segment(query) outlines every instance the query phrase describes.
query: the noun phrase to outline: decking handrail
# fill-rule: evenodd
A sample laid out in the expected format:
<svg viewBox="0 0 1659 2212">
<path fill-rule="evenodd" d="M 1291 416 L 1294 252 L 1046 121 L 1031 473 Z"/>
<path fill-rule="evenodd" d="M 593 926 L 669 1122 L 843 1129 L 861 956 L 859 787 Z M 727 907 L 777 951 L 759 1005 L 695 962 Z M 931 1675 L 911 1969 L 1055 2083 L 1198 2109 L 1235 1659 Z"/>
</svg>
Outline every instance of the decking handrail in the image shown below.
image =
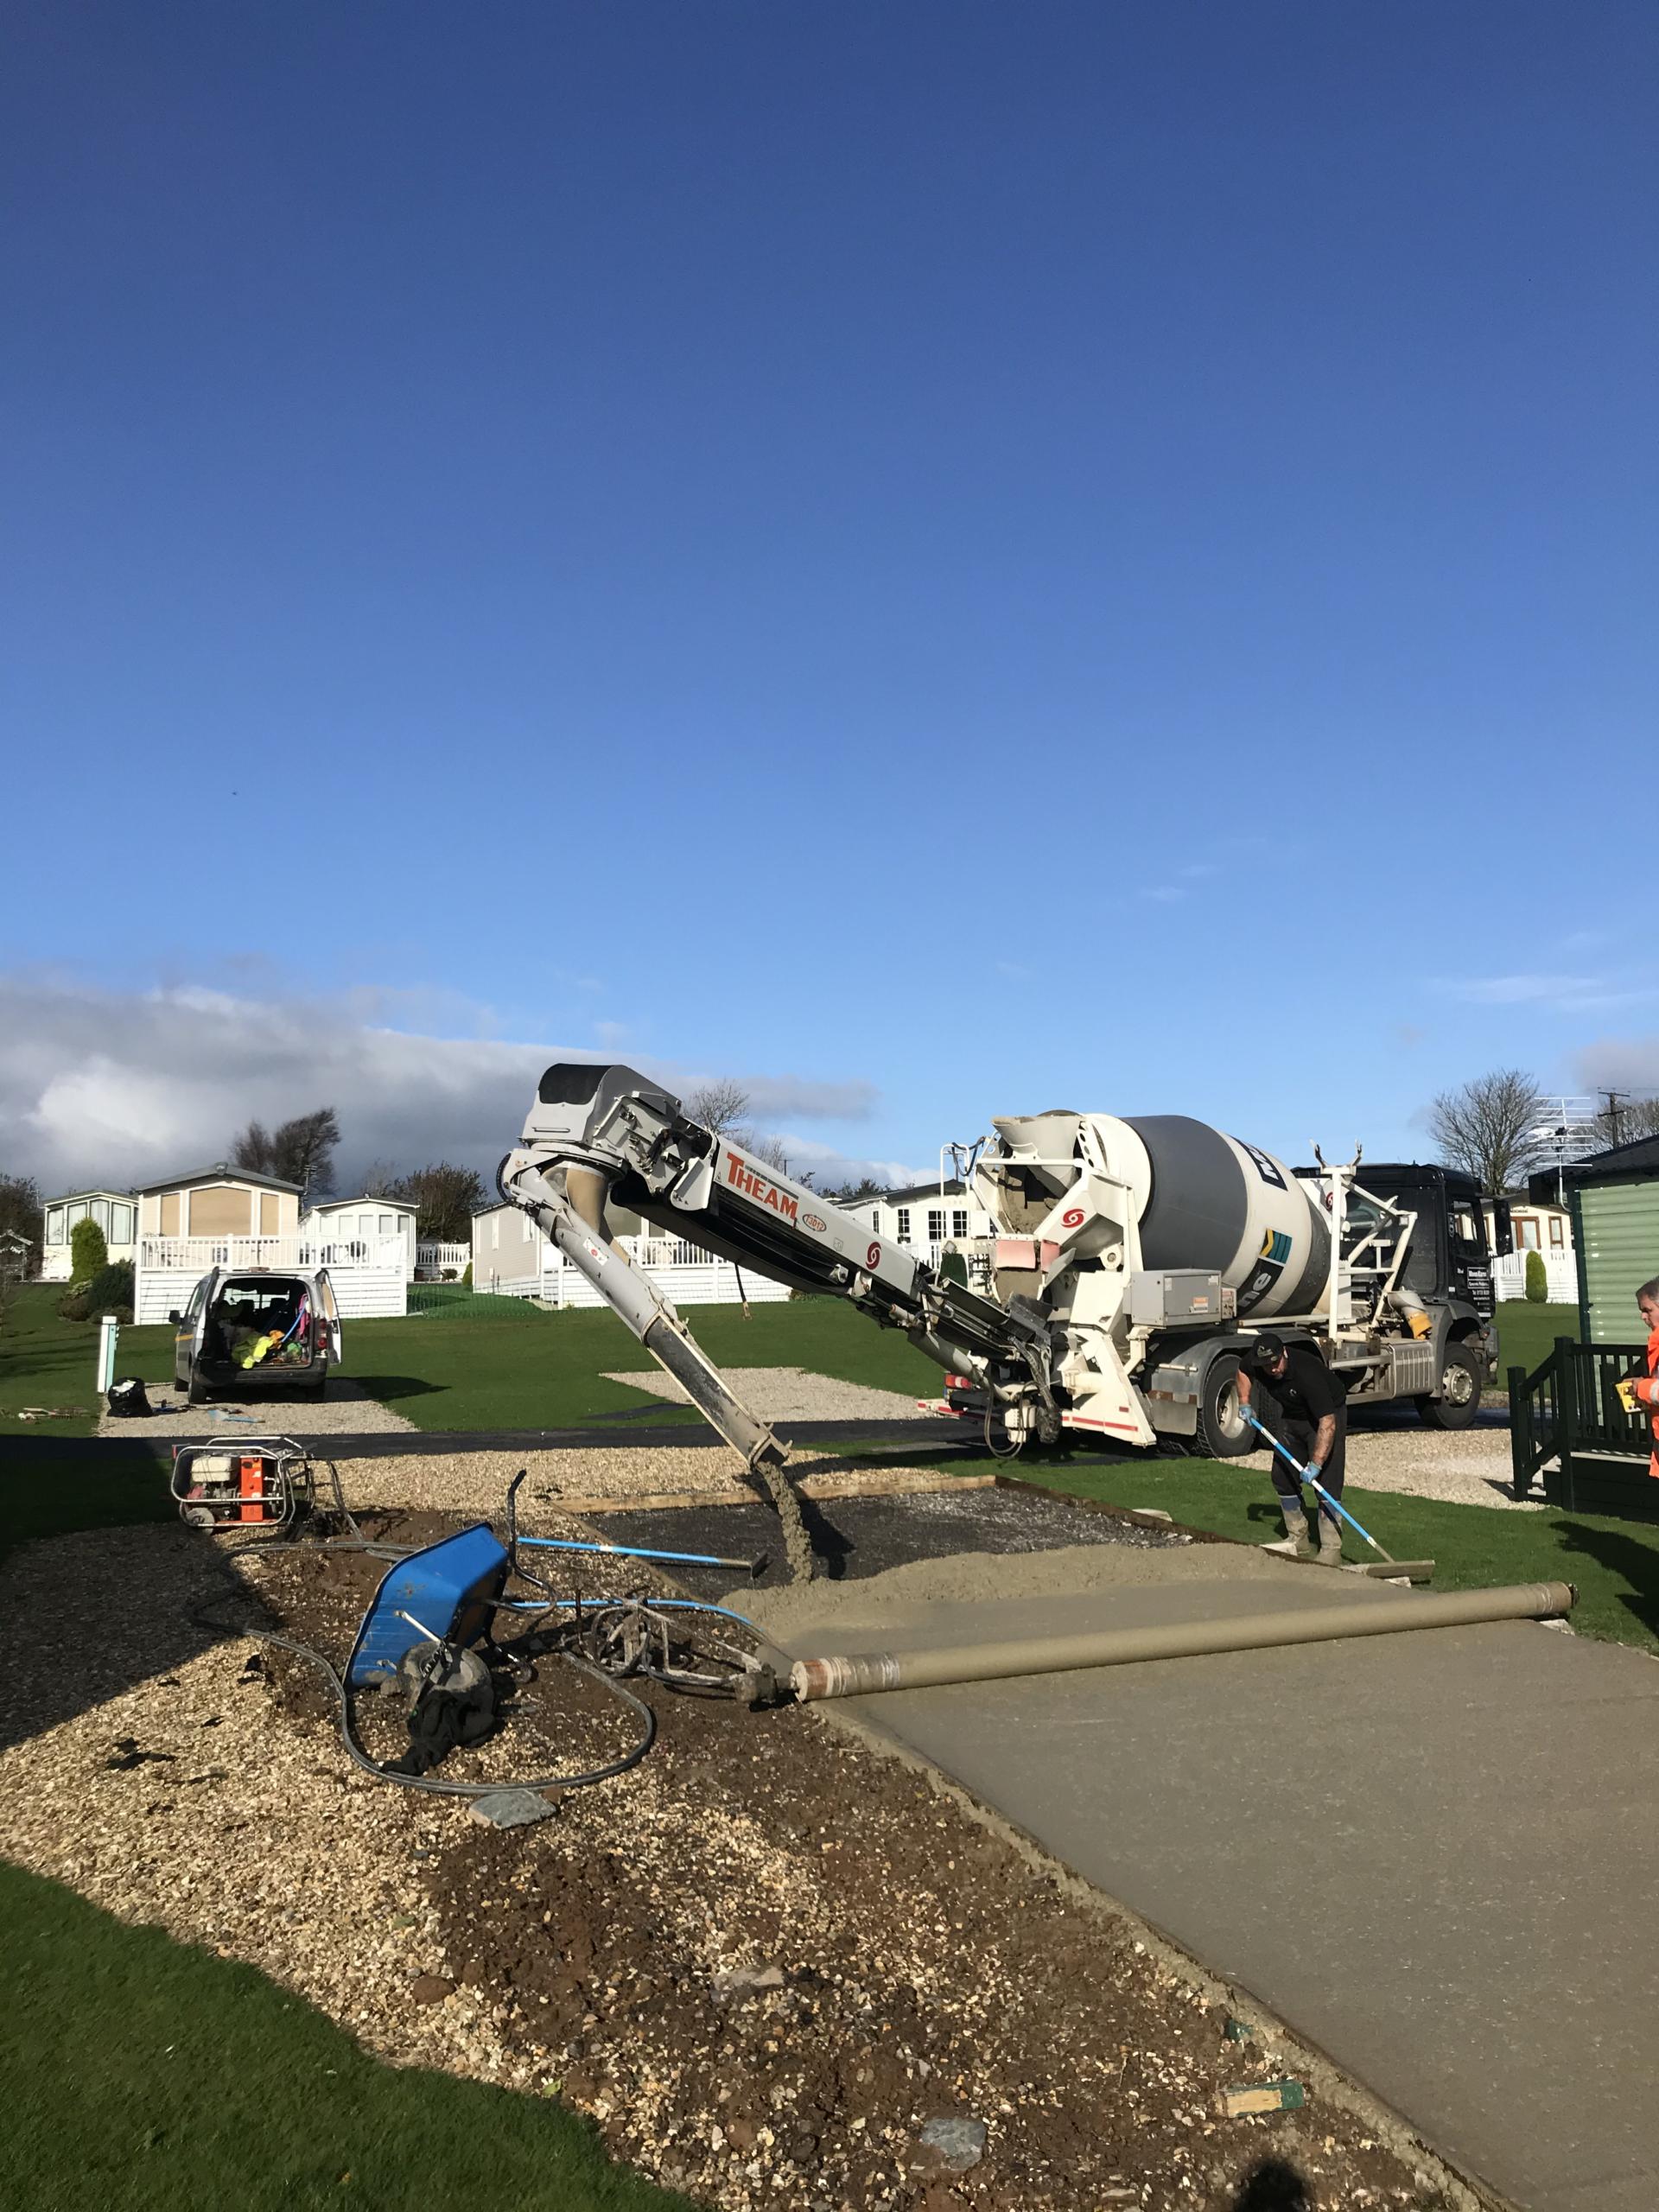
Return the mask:
<svg viewBox="0 0 1659 2212">
<path fill-rule="evenodd" d="M 1643 1414 L 1626 1412 L 1617 1395 L 1617 1382 L 1645 1364 L 1645 1346 L 1590 1344 L 1561 1336 L 1542 1363 L 1530 1373 L 1516 1364 L 1508 1370 L 1510 1421 L 1513 1495 L 1519 1500 L 1530 1494 L 1534 1476 L 1554 1460 L 1560 1463 L 1562 1501 L 1573 1509 L 1573 1464 L 1576 1458 L 1640 1461 L 1648 1459 L 1651 1440 Z"/>
</svg>

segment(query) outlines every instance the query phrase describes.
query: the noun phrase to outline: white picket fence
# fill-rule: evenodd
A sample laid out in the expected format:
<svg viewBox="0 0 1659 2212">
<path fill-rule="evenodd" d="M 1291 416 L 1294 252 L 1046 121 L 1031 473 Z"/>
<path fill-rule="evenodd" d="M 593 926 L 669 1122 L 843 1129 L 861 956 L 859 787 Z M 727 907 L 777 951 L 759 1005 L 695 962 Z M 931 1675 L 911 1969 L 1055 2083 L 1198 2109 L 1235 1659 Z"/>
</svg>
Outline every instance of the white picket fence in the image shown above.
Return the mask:
<svg viewBox="0 0 1659 2212">
<path fill-rule="evenodd" d="M 402 1317 L 407 1311 L 407 1254 L 402 1238 L 327 1242 L 295 1236 L 284 1237 L 144 1237 L 140 1240 L 135 1268 L 134 1319 L 137 1325 L 165 1323 L 170 1312 L 185 1308 L 198 1281 L 215 1267 L 238 1271 L 258 1268 L 308 1271 L 327 1267 L 342 1318 Z"/>
<path fill-rule="evenodd" d="M 740 1272 L 731 1262 L 713 1258 L 701 1248 L 679 1239 L 621 1239 L 625 1248 L 658 1289 L 679 1306 L 784 1301 L 790 1294 L 785 1287 L 749 1268 Z M 597 1307 L 605 1302 L 584 1274 L 556 1253 L 548 1253 L 539 1275 L 474 1282 L 475 1290 L 511 1297 L 537 1299 L 559 1310 Z"/>
<path fill-rule="evenodd" d="M 426 1277 L 442 1280 L 450 1273 L 457 1281 L 474 1258 L 471 1243 L 423 1242 L 416 1249 L 416 1267 Z"/>
<path fill-rule="evenodd" d="M 1551 1303 L 1576 1304 L 1579 1294 L 1575 1262 L 1572 1255 L 1558 1251 L 1541 1253 L 1545 1266 L 1548 1297 Z M 1492 1259 L 1491 1270 L 1494 1294 L 1499 1302 L 1524 1300 L 1527 1253 L 1516 1252 Z"/>
</svg>

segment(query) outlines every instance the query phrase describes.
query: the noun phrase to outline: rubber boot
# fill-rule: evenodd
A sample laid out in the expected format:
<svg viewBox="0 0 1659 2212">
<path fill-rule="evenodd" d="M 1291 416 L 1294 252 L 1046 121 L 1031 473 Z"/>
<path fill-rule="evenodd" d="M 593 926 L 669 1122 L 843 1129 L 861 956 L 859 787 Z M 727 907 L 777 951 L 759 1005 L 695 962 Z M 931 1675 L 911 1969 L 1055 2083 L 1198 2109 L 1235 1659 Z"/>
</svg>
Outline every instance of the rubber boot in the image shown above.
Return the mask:
<svg viewBox="0 0 1659 2212">
<path fill-rule="evenodd" d="M 1313 1548 L 1308 1539 L 1306 1511 L 1300 1494 L 1281 1494 L 1281 1503 L 1285 1531 L 1283 1537 L 1274 1541 L 1263 1548 L 1293 1558 L 1302 1559 L 1310 1556 Z"/>
<path fill-rule="evenodd" d="M 1325 1567 L 1337 1567 L 1342 1564 L 1342 1528 L 1340 1522 L 1321 1506 L 1319 1519 L 1319 1560 Z"/>
</svg>

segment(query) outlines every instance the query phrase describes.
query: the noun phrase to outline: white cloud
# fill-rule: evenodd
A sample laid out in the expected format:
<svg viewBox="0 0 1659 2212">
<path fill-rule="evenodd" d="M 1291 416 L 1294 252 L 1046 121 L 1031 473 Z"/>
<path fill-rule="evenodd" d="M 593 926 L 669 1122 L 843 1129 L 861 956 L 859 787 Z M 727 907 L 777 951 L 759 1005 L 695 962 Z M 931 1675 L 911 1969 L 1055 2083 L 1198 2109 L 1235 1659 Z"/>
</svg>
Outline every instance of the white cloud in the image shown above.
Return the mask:
<svg viewBox="0 0 1659 2212">
<path fill-rule="evenodd" d="M 739 1075 L 736 1079 L 748 1094 L 750 1117 L 769 1124 L 782 1117 L 859 1120 L 869 1117 L 879 1096 L 874 1084 L 861 1079 L 835 1083 L 808 1080 L 792 1076 Z M 691 1085 L 682 1070 L 674 1080 L 689 1089 Z"/>
<path fill-rule="evenodd" d="M 556 1058 L 602 1062 L 614 1055 L 563 1042 L 520 1043 L 486 1034 L 445 1035 L 389 1027 L 361 1017 L 362 998 L 246 997 L 190 985 L 129 995 L 41 977 L 0 976 L 0 1173 L 34 1174 L 48 1191 L 105 1182 L 124 1187 L 225 1158 L 236 1132 L 255 1116 L 269 1123 L 325 1103 L 335 1106 L 343 1128 L 339 1167 L 346 1179 L 373 1160 L 414 1165 L 442 1156 L 477 1167 L 488 1181 L 500 1156 L 516 1141 L 541 1071 Z M 785 1073 L 741 1076 L 756 1122 L 770 1129 L 785 1119 L 855 1121 L 869 1116 L 878 1094 L 865 1080 L 817 1081 Z M 790 1144 L 829 1181 L 870 1171 L 874 1164 L 792 1136 Z M 700 1077 L 685 1067 L 645 1058 L 640 1070 L 683 1095 Z M 486 1010 L 471 1008 L 474 1029 L 490 1026 Z"/>
<path fill-rule="evenodd" d="M 1465 1003 L 1494 1006 L 1538 1006 L 1564 1013 L 1605 1010 L 1650 1001 L 1659 994 L 1646 980 L 1562 974 L 1524 972 L 1495 976 L 1435 979 L 1435 990 Z"/>
<path fill-rule="evenodd" d="M 1597 979 L 1569 976 L 1522 973 L 1499 976 L 1440 979 L 1435 988 L 1466 1002 L 1497 1005 L 1534 1003 L 1580 995 L 1599 988 Z"/>
<path fill-rule="evenodd" d="M 852 1157 L 830 1147 L 785 1132 L 779 1135 L 791 1172 L 798 1177 L 810 1172 L 820 1188 L 839 1187 L 849 1181 L 855 1184 L 868 1179 L 898 1188 L 911 1185 L 938 1177 L 938 1161 L 923 1168 L 893 1160 Z"/>
</svg>

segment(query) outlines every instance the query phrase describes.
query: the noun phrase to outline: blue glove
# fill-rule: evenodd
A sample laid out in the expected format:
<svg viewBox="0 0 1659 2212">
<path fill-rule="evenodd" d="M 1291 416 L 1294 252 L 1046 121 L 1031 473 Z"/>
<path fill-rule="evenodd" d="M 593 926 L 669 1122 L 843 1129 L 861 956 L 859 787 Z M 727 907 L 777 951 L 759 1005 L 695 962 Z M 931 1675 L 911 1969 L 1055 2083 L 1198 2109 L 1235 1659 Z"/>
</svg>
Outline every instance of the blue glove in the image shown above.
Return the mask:
<svg viewBox="0 0 1659 2212">
<path fill-rule="evenodd" d="M 1317 1481 L 1322 1478 L 1322 1467 L 1317 1460 L 1310 1460 L 1305 1465 L 1305 1475 L 1311 1480 Z"/>
</svg>

